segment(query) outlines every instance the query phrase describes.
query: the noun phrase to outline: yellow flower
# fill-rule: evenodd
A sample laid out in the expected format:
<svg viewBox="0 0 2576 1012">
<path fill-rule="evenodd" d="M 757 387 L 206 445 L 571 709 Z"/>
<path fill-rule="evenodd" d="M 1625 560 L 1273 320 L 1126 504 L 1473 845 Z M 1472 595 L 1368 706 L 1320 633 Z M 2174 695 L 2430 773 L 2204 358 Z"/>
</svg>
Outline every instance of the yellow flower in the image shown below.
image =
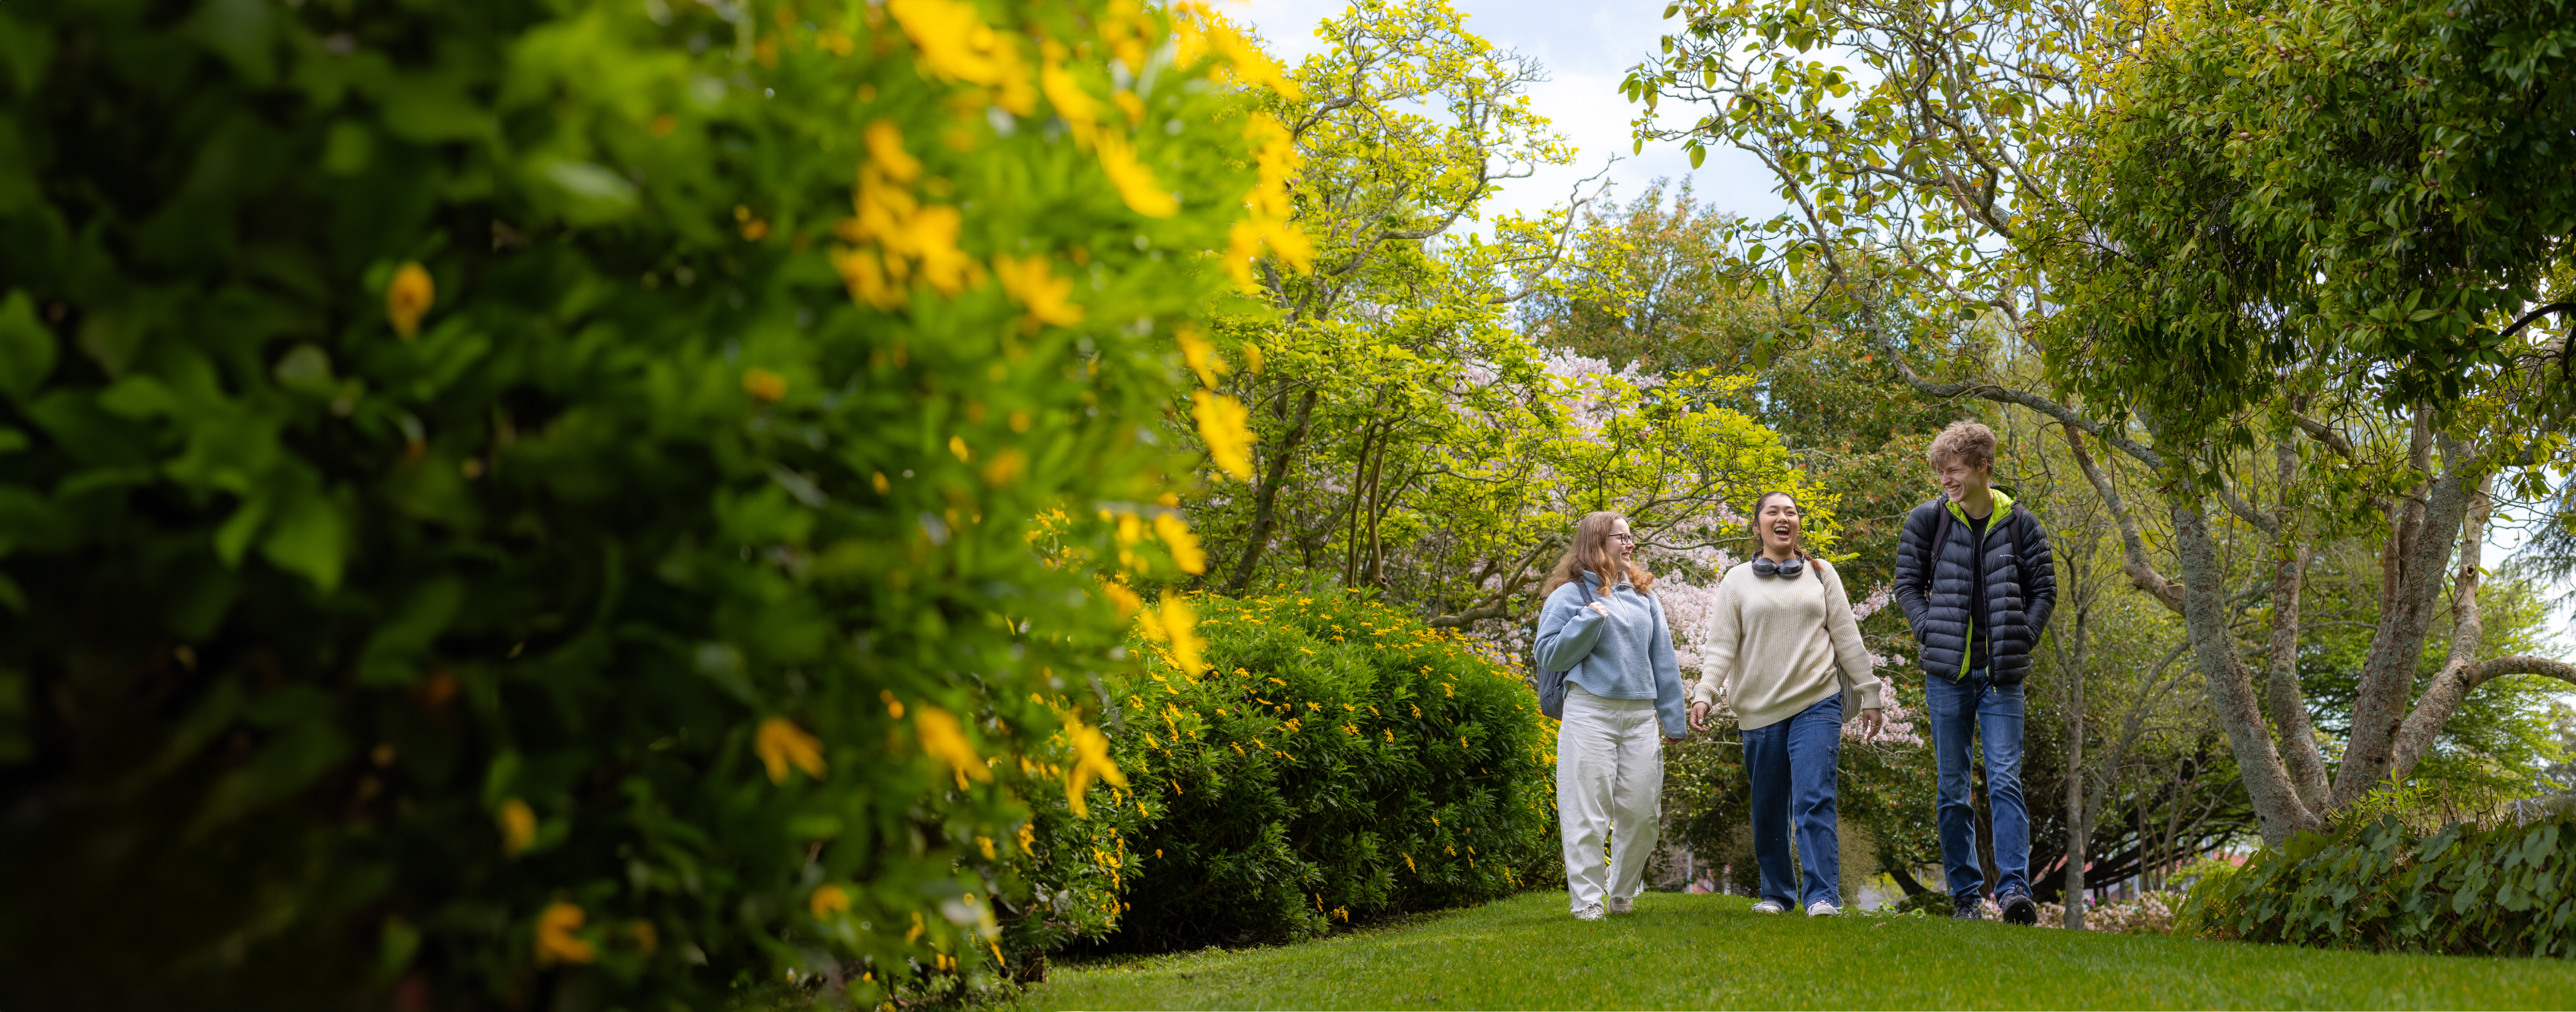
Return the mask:
<svg viewBox="0 0 2576 1012">
<path fill-rule="evenodd" d="M 1034 334 L 1044 325 L 1070 326 L 1083 318 L 1083 309 L 1068 299 L 1074 285 L 1071 280 L 1054 276 L 1047 258 L 1042 255 L 1022 259 L 998 254 L 992 260 L 993 272 L 1007 294 L 1028 308 L 1020 323 L 1023 333 Z"/>
<path fill-rule="evenodd" d="M 1126 778 L 1109 757 L 1106 737 L 1097 730 L 1073 720 L 1066 728 L 1077 753 L 1075 763 L 1067 772 L 1067 794 L 1070 807 L 1077 818 L 1087 818 L 1086 790 L 1095 777 L 1120 788 L 1127 786 Z"/>
<path fill-rule="evenodd" d="M 1226 370 L 1224 364 L 1215 354 L 1213 346 L 1193 327 L 1184 325 L 1175 332 L 1175 340 L 1182 352 L 1187 366 L 1194 371 L 1202 384 L 1212 388 L 1216 385 L 1216 375 Z"/>
<path fill-rule="evenodd" d="M 925 704 L 915 710 L 916 734 L 925 753 L 935 759 L 947 762 L 952 768 L 959 789 L 963 790 L 969 777 L 982 782 L 991 782 L 992 774 L 964 736 L 962 725 L 955 716 L 940 708 Z"/>
<path fill-rule="evenodd" d="M 1093 98 L 1060 63 L 1068 54 L 1062 44 L 1051 41 L 1045 44 L 1044 59 L 1039 70 L 1039 86 L 1059 117 L 1065 121 L 1079 149 L 1091 148 L 1096 136 L 1097 108 Z"/>
<path fill-rule="evenodd" d="M 745 371 L 742 378 L 742 386 L 745 392 L 754 398 L 765 403 L 774 403 L 782 399 L 787 394 L 788 384 L 784 377 L 775 372 L 763 368 L 753 367 Z"/>
<path fill-rule="evenodd" d="M 434 283 L 429 273 L 416 261 L 403 263 L 395 272 L 385 291 L 387 318 L 398 334 L 407 340 L 415 337 L 421 320 L 434 304 Z"/>
<path fill-rule="evenodd" d="M 909 182 L 920 174 L 922 164 L 904 150 L 900 128 L 890 121 L 880 119 L 870 124 L 863 133 L 864 142 L 874 166 L 891 181 L 899 183 Z"/>
<path fill-rule="evenodd" d="M 984 469 L 984 476 L 988 483 L 998 487 L 1014 482 L 1025 470 L 1027 463 L 1026 453 L 1017 448 L 1006 448 L 994 456 Z"/>
<path fill-rule="evenodd" d="M 1283 75 L 1278 67 L 1257 47 L 1242 38 L 1229 21 L 1205 3 L 1187 0 L 1174 5 L 1175 20 L 1176 66 L 1194 66 L 1213 51 L 1230 62 L 1233 75 L 1246 82 L 1267 87 L 1283 97 L 1293 99 L 1301 96 L 1301 88 Z"/>
<path fill-rule="evenodd" d="M 658 931 L 655 925 L 647 920 L 638 919 L 630 922 L 629 929 L 639 948 L 645 955 L 651 955 L 658 949 Z"/>
<path fill-rule="evenodd" d="M 1104 593 L 1117 609 L 1122 619 L 1139 611 L 1142 607 L 1141 597 L 1123 585 L 1112 582 L 1104 582 Z"/>
<path fill-rule="evenodd" d="M 815 919 L 822 920 L 834 914 L 847 912 L 851 906 L 851 902 L 845 890 L 838 884 L 827 883 L 816 889 L 809 898 L 809 911 Z"/>
<path fill-rule="evenodd" d="M 1133 147 L 1123 136 L 1104 134 L 1097 141 L 1098 156 L 1102 167 L 1128 206 L 1139 214 L 1154 218 L 1170 217 L 1178 211 L 1178 203 L 1171 193 L 1161 188 L 1150 169 L 1139 161 Z"/>
<path fill-rule="evenodd" d="M 973 279 L 977 270 L 976 262 L 958 248 L 957 241 L 962 225 L 962 216 L 955 207 L 929 206 L 921 209 L 879 237 L 889 251 L 904 254 L 918 261 L 922 278 L 945 295 L 954 295 Z"/>
<path fill-rule="evenodd" d="M 1249 216 L 1235 223 L 1230 231 L 1226 267 L 1243 290 L 1255 288 L 1252 265 L 1265 246 L 1291 270 L 1302 273 L 1310 268 L 1314 251 L 1310 242 L 1291 220 L 1293 212 L 1288 185 L 1297 165 L 1297 154 L 1289 131 L 1274 118 L 1255 115 L 1247 124 L 1244 135 L 1255 143 L 1256 182 L 1244 197 Z"/>
<path fill-rule="evenodd" d="M 1201 657 L 1207 642 L 1195 634 L 1195 613 L 1185 599 L 1177 596 L 1166 596 L 1161 603 L 1161 623 L 1171 642 L 1173 659 L 1187 673 L 1195 675 L 1206 670 L 1209 666 Z"/>
<path fill-rule="evenodd" d="M 970 5 L 952 0 L 889 0 L 885 7 L 902 26 L 933 71 L 954 78 L 981 83 L 988 83 L 999 68 L 993 67 L 990 52 L 997 34 L 980 20 Z"/>
<path fill-rule="evenodd" d="M 537 819 L 531 808 L 521 799 L 513 797 L 503 803 L 496 817 L 502 834 L 505 855 L 514 856 L 532 844 L 537 830 Z"/>
<path fill-rule="evenodd" d="M 1248 412 L 1234 397 L 1199 390 L 1193 392 L 1193 416 L 1213 462 L 1226 472 L 1239 479 L 1249 480 L 1253 473 L 1248 453 L 1254 438 L 1247 426 Z"/>
<path fill-rule="evenodd" d="M 1011 35 L 995 31 L 980 20 L 972 6 L 952 0 L 887 0 L 886 9 L 900 23 L 921 54 L 921 62 L 936 75 L 995 88 L 994 102 L 1022 116 L 1034 110 L 1034 91 L 1029 86 Z"/>
<path fill-rule="evenodd" d="M 1205 572 L 1206 557 L 1195 536 L 1177 515 L 1163 512 L 1154 518 L 1154 529 L 1171 549 L 1175 562 L 1186 573 L 1197 574 Z"/>
<path fill-rule="evenodd" d="M 836 247 L 828 251 L 830 262 L 847 287 L 854 301 L 884 309 L 899 309 L 906 301 L 901 291 L 891 284 L 880 260 L 874 252 Z"/>
<path fill-rule="evenodd" d="M 826 769 L 819 740 L 783 717 L 772 717 L 763 721 L 755 735 L 755 750 L 774 783 L 784 785 L 791 765 L 817 780 L 824 775 Z"/>
<path fill-rule="evenodd" d="M 559 901 L 545 908 L 538 917 L 534 948 L 536 964 L 543 966 L 557 962 L 590 964 L 597 957 L 593 944 L 573 934 L 584 923 L 585 915 L 579 906 Z"/>
</svg>

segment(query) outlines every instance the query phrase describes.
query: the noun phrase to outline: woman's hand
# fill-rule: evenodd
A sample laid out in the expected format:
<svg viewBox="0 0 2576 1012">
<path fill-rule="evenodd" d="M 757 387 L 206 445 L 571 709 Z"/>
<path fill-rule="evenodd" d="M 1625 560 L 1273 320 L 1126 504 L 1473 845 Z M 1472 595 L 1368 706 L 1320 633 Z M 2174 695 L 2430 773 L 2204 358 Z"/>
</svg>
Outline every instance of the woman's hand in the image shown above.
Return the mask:
<svg viewBox="0 0 2576 1012">
<path fill-rule="evenodd" d="M 1703 700 L 1692 704 L 1688 712 L 1688 724 L 1692 730 L 1704 732 L 1710 730 L 1709 717 L 1711 705 Z"/>
<path fill-rule="evenodd" d="M 1884 725 L 1884 714 L 1882 709 L 1877 707 L 1871 707 L 1864 710 L 1861 716 L 1861 722 L 1864 735 L 1868 737 L 1875 737 L 1880 733 Z"/>
<path fill-rule="evenodd" d="M 1586 607 L 1607 618 L 1607 613 L 1606 607 L 1599 601 L 1587 603 Z"/>
</svg>

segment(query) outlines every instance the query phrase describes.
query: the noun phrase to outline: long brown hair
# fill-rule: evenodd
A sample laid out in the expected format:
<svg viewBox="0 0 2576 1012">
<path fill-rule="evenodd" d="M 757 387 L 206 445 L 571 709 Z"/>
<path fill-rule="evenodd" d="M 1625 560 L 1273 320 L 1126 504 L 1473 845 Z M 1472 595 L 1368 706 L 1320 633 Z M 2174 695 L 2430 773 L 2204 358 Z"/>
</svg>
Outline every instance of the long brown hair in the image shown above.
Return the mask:
<svg viewBox="0 0 2576 1012">
<path fill-rule="evenodd" d="M 1747 518 L 1748 532 L 1753 535 L 1754 545 L 1753 555 L 1758 557 L 1764 552 L 1764 543 L 1760 528 L 1761 512 L 1770 500 L 1776 497 L 1788 499 L 1793 506 L 1799 506 L 1801 513 L 1799 528 L 1793 544 L 1793 550 L 1800 559 L 1813 561 L 1813 557 L 1804 549 L 1803 506 L 1798 503 L 1794 494 L 1784 490 L 1775 490 L 1764 493 L 1756 499 Z"/>
<path fill-rule="evenodd" d="M 1625 519 L 1623 514 L 1613 511 L 1599 511 L 1587 515 L 1579 521 L 1571 544 L 1549 575 L 1542 590 L 1543 597 L 1562 585 L 1578 578 L 1577 574 L 1587 571 L 1600 575 L 1605 581 L 1604 588 L 1618 581 L 1608 575 L 1614 571 L 1616 555 L 1609 543 L 1615 524 Z M 1632 562 L 1625 566 L 1627 580 L 1636 590 L 1643 592 L 1651 588 L 1655 577 Z"/>
</svg>

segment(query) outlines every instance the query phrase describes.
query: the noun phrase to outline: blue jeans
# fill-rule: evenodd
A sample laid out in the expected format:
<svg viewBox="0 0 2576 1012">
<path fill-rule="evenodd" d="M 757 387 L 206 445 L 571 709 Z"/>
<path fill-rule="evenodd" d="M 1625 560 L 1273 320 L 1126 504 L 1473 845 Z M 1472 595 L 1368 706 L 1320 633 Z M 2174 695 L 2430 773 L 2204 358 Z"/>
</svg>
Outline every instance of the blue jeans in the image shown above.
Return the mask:
<svg viewBox="0 0 2576 1012">
<path fill-rule="evenodd" d="M 1980 900 L 1985 878 L 1977 853 L 1971 789 L 1970 745 L 1972 736 L 1982 740 L 1993 836 L 1992 847 L 1999 876 L 1996 893 L 2028 892 L 2029 820 L 2019 778 L 2024 725 L 2025 697 L 2023 684 L 1993 685 L 1985 670 L 1974 670 L 1956 682 L 1937 675 L 1927 676 L 1927 703 L 1937 764 L 1937 823 L 1950 895 L 1962 905 Z"/>
<path fill-rule="evenodd" d="M 1797 907 L 1826 901 L 1840 907 L 1836 787 L 1842 706 L 1838 693 L 1780 722 L 1741 732 L 1751 797 L 1750 821 L 1762 897 Z M 1793 904 L 1791 891 L 1790 830 L 1794 822 L 1805 874 L 1801 898 Z"/>
</svg>

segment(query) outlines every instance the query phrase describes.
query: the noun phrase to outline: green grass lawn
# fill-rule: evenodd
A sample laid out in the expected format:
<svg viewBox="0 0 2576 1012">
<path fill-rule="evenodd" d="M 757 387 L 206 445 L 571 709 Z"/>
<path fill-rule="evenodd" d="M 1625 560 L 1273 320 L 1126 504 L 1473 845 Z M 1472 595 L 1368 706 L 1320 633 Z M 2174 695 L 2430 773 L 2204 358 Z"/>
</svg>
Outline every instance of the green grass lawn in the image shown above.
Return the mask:
<svg viewBox="0 0 2576 1012">
<path fill-rule="evenodd" d="M 2065 931 L 1859 914 L 1829 919 L 1753 914 L 1743 897 L 1648 893 L 1635 913 L 1589 924 L 1572 920 L 1559 893 L 1532 893 L 1477 908 L 1304 944 L 1056 965 L 1050 980 L 1027 991 L 1015 1006 L 1030 1009 L 1262 1008 L 2576 1008 L 2576 961 L 2385 955 Z"/>
</svg>

